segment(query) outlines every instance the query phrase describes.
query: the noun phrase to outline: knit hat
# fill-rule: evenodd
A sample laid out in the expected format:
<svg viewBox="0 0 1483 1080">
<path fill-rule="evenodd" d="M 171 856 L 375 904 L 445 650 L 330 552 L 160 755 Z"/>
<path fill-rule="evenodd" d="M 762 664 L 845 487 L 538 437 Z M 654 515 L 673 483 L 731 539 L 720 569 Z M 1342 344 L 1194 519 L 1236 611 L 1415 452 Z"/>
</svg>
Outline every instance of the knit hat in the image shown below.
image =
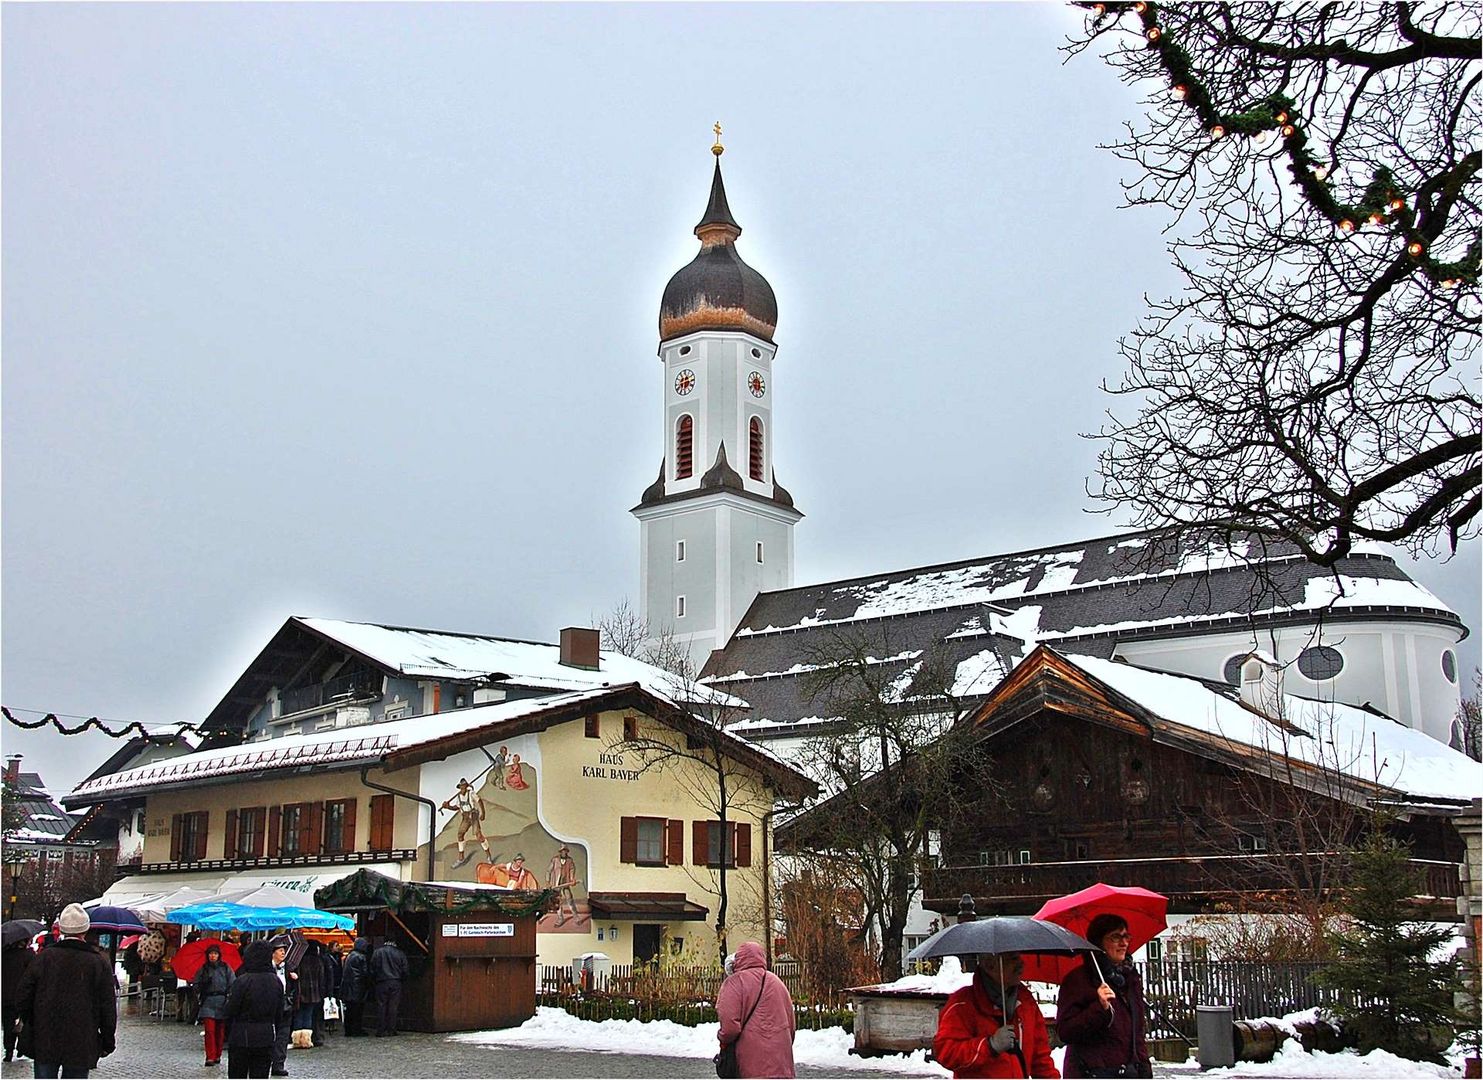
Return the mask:
<svg viewBox="0 0 1483 1080">
<path fill-rule="evenodd" d="M 85 934 L 90 930 L 91 924 L 90 916 L 80 904 L 72 903 L 64 908 L 58 920 L 58 929 L 63 936 L 80 936 Z"/>
</svg>

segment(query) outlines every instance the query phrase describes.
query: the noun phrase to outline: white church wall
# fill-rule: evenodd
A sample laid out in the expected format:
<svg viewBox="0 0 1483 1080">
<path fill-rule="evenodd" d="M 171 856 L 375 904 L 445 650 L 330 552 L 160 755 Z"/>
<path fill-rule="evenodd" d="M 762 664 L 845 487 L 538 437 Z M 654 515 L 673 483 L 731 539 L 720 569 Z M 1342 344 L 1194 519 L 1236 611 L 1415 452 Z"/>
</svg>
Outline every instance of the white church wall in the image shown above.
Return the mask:
<svg viewBox="0 0 1483 1080">
<path fill-rule="evenodd" d="M 1358 705 L 1369 704 L 1402 722 L 1446 743 L 1461 694 L 1460 683 L 1449 682 L 1443 670 L 1442 654 L 1456 647 L 1457 631 L 1417 622 L 1375 620 L 1330 624 L 1319 629 L 1307 624 L 1260 631 L 1235 631 L 1157 640 L 1131 640 L 1119 642 L 1114 655 L 1140 666 L 1218 680 L 1224 679 L 1227 662 L 1253 648 L 1263 648 L 1287 665 L 1284 675 L 1286 691 L 1295 695 Z M 1343 668 L 1335 678 L 1316 681 L 1303 674 L 1296 661 L 1304 649 L 1317 645 L 1333 648 L 1343 657 Z"/>
</svg>

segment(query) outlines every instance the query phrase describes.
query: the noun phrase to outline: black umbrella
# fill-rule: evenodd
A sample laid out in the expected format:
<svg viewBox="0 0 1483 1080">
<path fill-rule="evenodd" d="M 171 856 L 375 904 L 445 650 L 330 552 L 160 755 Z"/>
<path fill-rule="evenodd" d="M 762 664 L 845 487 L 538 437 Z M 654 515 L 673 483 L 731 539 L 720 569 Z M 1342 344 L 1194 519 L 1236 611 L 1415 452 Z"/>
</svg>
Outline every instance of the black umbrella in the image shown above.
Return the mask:
<svg viewBox="0 0 1483 1080">
<path fill-rule="evenodd" d="M 45 925 L 37 920 L 25 919 L 14 919 L 0 924 L 0 947 L 9 947 L 19 943 L 28 941 L 46 929 Z"/>
<path fill-rule="evenodd" d="M 997 916 L 975 921 L 951 925 L 938 932 L 910 952 L 907 957 L 914 960 L 937 956 L 955 956 L 1003 953 L 1049 953 L 1068 954 L 1093 951 L 1095 947 L 1084 938 L 1058 925 L 1023 916 Z"/>
</svg>

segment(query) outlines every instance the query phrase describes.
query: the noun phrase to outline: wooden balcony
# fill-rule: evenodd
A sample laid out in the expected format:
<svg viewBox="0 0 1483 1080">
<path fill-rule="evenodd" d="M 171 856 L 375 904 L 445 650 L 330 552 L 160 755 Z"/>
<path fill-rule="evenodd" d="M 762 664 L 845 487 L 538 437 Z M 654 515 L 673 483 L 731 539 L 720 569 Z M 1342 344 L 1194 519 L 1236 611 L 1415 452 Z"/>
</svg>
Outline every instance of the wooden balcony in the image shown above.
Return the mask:
<svg viewBox="0 0 1483 1080">
<path fill-rule="evenodd" d="M 1115 885 L 1144 887 L 1171 897 L 1170 911 L 1195 914 L 1244 894 L 1249 903 L 1254 896 L 1277 908 L 1295 877 L 1280 864 L 1300 860 L 1302 856 L 1264 853 L 1247 855 L 1223 855 L 1027 863 L 1014 865 L 967 865 L 930 868 L 923 877 L 923 906 L 953 916 L 964 893 L 973 895 L 978 914 L 1032 914 L 1048 899 L 1080 890 L 1100 881 Z M 1412 859 L 1409 863 L 1423 874 L 1423 884 L 1417 900 L 1429 919 L 1456 920 L 1456 899 L 1462 891 L 1457 863 Z M 1332 860 L 1336 855 L 1325 853 L 1307 859 Z"/>
</svg>

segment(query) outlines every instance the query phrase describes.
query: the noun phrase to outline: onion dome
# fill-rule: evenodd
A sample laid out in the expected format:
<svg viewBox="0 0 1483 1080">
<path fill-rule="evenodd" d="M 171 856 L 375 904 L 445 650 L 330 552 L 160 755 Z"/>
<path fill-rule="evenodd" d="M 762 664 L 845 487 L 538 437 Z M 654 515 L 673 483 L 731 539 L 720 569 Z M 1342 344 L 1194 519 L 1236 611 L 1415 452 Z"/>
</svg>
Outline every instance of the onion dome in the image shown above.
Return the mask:
<svg viewBox="0 0 1483 1080">
<path fill-rule="evenodd" d="M 771 343 L 776 323 L 776 303 L 773 290 L 764 277 L 741 260 L 733 243 L 742 231 L 729 210 L 719 163 L 721 148 L 719 142 L 712 149 L 717 156 L 709 201 L 703 218 L 694 230 L 702 245 L 696 258 L 672 277 L 663 292 L 659 325 L 661 342 L 701 330 L 744 331 Z"/>
</svg>

